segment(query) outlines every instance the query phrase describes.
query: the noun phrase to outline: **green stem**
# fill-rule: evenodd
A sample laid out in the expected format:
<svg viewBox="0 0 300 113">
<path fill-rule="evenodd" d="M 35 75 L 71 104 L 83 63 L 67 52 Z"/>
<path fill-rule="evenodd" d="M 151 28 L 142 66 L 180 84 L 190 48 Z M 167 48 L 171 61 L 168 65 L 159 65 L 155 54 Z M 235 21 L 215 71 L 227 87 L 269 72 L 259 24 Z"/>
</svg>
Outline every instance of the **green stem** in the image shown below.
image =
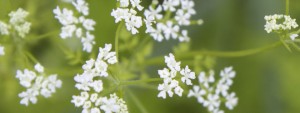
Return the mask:
<svg viewBox="0 0 300 113">
<path fill-rule="evenodd" d="M 285 11 L 286 15 L 289 15 L 289 0 L 286 0 L 286 13 Z"/>
<path fill-rule="evenodd" d="M 30 53 L 29 52 L 25 52 L 26 56 L 30 59 L 35 63 L 39 63 L 37 59 Z"/>
<path fill-rule="evenodd" d="M 145 107 L 137 97 L 128 89 L 127 88 L 127 92 L 132 99 L 136 106 L 140 109 L 141 113 L 148 113 L 146 108 Z"/>
<path fill-rule="evenodd" d="M 176 55 L 177 60 L 178 59 L 181 59 L 193 57 L 199 55 L 211 56 L 218 57 L 243 57 L 252 55 L 260 53 L 282 45 L 283 43 L 280 41 L 274 43 L 260 48 L 244 50 L 240 51 L 225 52 L 215 51 L 209 51 L 205 50 L 199 51 L 193 51 L 181 54 Z M 145 64 L 145 65 L 162 64 L 164 63 L 163 57 L 160 56 L 160 57 L 153 58 L 146 61 Z"/>
<path fill-rule="evenodd" d="M 119 42 L 119 36 L 124 23 L 122 21 L 118 26 L 118 27 L 116 31 L 115 38 L 115 50 L 117 58 L 119 59 L 118 52 L 119 54 L 118 50 Z"/>
<path fill-rule="evenodd" d="M 164 80 L 160 78 L 151 78 L 149 79 L 136 80 L 130 81 L 123 81 L 119 84 L 122 85 L 134 85 L 146 83 L 151 82 L 156 82 Z"/>
<path fill-rule="evenodd" d="M 35 38 L 38 39 L 47 38 L 47 37 L 58 34 L 58 33 L 61 31 L 58 30 L 54 31 L 41 35 Z"/>
</svg>

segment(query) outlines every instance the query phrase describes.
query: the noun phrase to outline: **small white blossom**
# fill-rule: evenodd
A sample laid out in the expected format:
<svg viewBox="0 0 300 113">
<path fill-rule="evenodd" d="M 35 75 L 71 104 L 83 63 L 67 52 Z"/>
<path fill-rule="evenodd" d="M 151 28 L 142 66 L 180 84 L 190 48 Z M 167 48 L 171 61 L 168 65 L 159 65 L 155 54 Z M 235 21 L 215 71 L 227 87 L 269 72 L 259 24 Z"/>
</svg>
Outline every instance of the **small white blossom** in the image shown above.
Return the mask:
<svg viewBox="0 0 300 113">
<path fill-rule="evenodd" d="M 232 85 L 233 81 L 232 82 L 232 78 L 234 78 L 236 73 L 235 72 L 234 70 L 233 72 L 233 67 L 226 67 L 225 69 L 221 71 L 220 76 L 222 77 L 222 81 L 224 81 L 226 85 L 230 85 L 228 86 Z"/>
<path fill-rule="evenodd" d="M 103 98 L 101 99 L 103 104 L 100 106 L 100 110 L 101 109 L 107 113 L 118 112 L 120 110 L 120 106 L 117 104 L 117 100 L 114 98 L 109 98 L 109 99 L 105 97 L 106 98 Z"/>
<path fill-rule="evenodd" d="M 129 5 L 129 0 L 116 0 L 120 2 L 120 7 L 128 7 Z"/>
<path fill-rule="evenodd" d="M 1 21 L 0 22 L 0 34 L 3 35 L 9 35 L 9 32 L 10 26 L 5 23 Z"/>
<path fill-rule="evenodd" d="M 201 83 L 207 88 L 209 88 L 209 83 L 213 83 L 215 80 L 214 76 L 214 72 L 212 71 L 210 71 L 210 75 L 208 76 L 206 76 L 205 72 L 200 72 L 199 76 L 198 77 L 199 83 Z"/>
<path fill-rule="evenodd" d="M 298 26 L 297 22 L 296 24 L 296 19 L 293 19 L 288 15 L 274 14 L 276 15 L 269 15 L 264 17 L 265 21 L 266 19 L 265 30 L 268 32 L 266 33 L 270 33 L 274 31 L 286 30 L 290 30 L 294 28 L 297 28 Z M 283 21 L 282 23 L 278 23 L 278 21 Z"/>
<path fill-rule="evenodd" d="M 71 3 L 74 5 L 78 12 L 79 12 L 85 15 L 88 15 L 89 13 L 88 2 L 87 4 L 85 0 L 75 0 L 75 1 Z"/>
<path fill-rule="evenodd" d="M 204 98 L 203 97 L 206 93 L 207 92 L 199 87 L 201 86 L 193 86 L 193 90 L 190 90 L 188 94 L 188 97 L 196 97 L 198 102 L 201 103 L 205 102 L 204 101 Z"/>
<path fill-rule="evenodd" d="M 66 8 L 64 8 L 61 10 L 57 5 L 56 9 L 53 10 L 54 15 L 55 13 L 55 18 L 59 20 L 59 22 L 63 25 L 61 29 L 60 37 L 64 39 L 69 38 L 76 37 L 80 39 L 83 47 L 83 51 L 90 52 L 88 53 L 92 52 L 93 46 L 94 44 L 95 46 L 94 35 L 90 32 L 95 30 L 94 25 L 95 27 L 96 23 L 93 19 L 86 18 L 87 15 L 88 17 L 89 12 L 88 3 L 84 0 L 74 0 L 76 1 L 72 2 L 73 6 L 75 7 L 78 12 L 82 14 L 78 17 L 75 17 L 73 13 L 73 10 L 70 10 Z"/>
<path fill-rule="evenodd" d="M 295 38 L 299 36 L 298 34 L 291 34 L 290 36 L 291 40 L 295 40 Z"/>
<path fill-rule="evenodd" d="M 171 52 L 169 55 L 170 56 L 165 56 L 165 62 L 170 69 L 173 70 L 180 71 L 181 67 L 180 69 L 180 65 L 181 63 L 176 61 L 174 56 Z"/>
<path fill-rule="evenodd" d="M 172 97 L 173 97 L 174 92 L 173 94 L 173 89 L 178 86 L 178 81 L 174 80 L 170 81 L 164 81 L 164 83 L 163 84 L 159 84 L 158 89 L 160 92 L 158 95 L 158 97 L 162 97 L 164 100 L 166 97 L 167 92 L 169 96 Z"/>
<path fill-rule="evenodd" d="M 195 72 L 191 72 L 191 71 L 187 65 L 184 70 L 183 68 L 180 72 L 182 76 L 183 75 L 182 79 L 181 77 L 182 82 L 187 84 L 188 85 L 192 85 L 192 83 L 190 79 L 195 79 L 196 77 L 195 76 Z"/>
<path fill-rule="evenodd" d="M 56 92 L 56 88 L 61 88 L 62 82 L 61 80 L 57 79 L 57 75 L 50 75 L 47 77 L 43 77 L 45 76 L 44 72 L 44 68 L 42 65 L 38 64 L 34 65 L 36 72 L 25 69 L 23 73 L 21 70 L 17 70 L 17 72 L 16 79 L 17 77 L 20 81 L 20 84 L 26 88 L 27 88 L 27 91 L 19 94 L 19 97 L 22 98 L 20 104 L 24 104 L 24 105 L 28 106 L 30 102 L 34 104 L 37 102 L 37 96 L 41 94 L 43 96 L 46 98 L 51 97 L 52 94 Z"/>
<path fill-rule="evenodd" d="M 208 107 L 208 110 L 211 111 L 212 111 L 219 108 L 220 104 L 220 100 L 218 95 L 210 94 L 208 94 L 207 98 L 208 99 L 204 101 L 203 104 L 205 107 Z"/>
<path fill-rule="evenodd" d="M 237 105 L 238 101 L 238 99 L 235 95 L 235 93 L 233 93 L 229 94 L 227 97 L 226 95 L 226 100 L 227 100 L 225 105 L 226 105 L 227 108 L 231 110 Z"/>
<path fill-rule="evenodd" d="M 180 1 L 178 0 L 166 0 L 163 2 L 163 6 L 164 10 L 171 10 L 169 11 L 173 12 L 177 9 L 175 7 L 179 5 Z"/>
</svg>

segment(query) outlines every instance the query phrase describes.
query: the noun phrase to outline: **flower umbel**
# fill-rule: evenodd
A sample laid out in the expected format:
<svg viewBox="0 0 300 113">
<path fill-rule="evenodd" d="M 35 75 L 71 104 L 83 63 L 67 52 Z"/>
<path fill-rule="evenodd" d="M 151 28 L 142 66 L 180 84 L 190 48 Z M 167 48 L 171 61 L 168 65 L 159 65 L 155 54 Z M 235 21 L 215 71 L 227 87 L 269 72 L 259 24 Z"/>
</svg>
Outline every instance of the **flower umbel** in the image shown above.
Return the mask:
<svg viewBox="0 0 300 113">
<path fill-rule="evenodd" d="M 57 75 L 55 74 L 54 74 L 47 76 L 46 75 L 44 72 L 44 67 L 39 64 L 36 64 L 35 67 L 35 71 L 31 71 L 27 69 L 23 70 L 25 71 L 17 70 L 16 79 L 17 77 L 20 81 L 20 84 L 27 89 L 27 90 L 20 93 L 19 96 L 19 97 L 23 99 L 20 102 L 20 104 L 24 104 L 24 105 L 28 106 L 30 102 L 34 104 L 37 103 L 37 96 L 41 95 L 47 98 L 51 97 L 52 94 L 56 92 L 56 88 L 61 88 L 62 82 L 61 80 L 57 79 Z"/>
</svg>

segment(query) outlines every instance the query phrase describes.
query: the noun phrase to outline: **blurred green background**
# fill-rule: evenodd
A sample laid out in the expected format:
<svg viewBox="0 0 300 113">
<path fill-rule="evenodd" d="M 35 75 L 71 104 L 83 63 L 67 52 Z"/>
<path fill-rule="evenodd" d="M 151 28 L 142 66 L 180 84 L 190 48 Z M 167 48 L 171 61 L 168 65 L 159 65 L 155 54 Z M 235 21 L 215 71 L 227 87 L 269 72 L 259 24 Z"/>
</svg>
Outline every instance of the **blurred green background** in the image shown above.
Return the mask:
<svg viewBox="0 0 300 113">
<path fill-rule="evenodd" d="M 227 66 L 233 66 L 237 73 L 237 77 L 234 80 L 234 84 L 231 91 L 235 91 L 239 99 L 238 106 L 232 111 L 226 110 L 226 113 L 300 113 L 300 65 L 299 52 L 290 53 L 282 46 L 264 52 L 244 57 L 232 58 L 217 58 L 216 64 L 214 68 L 217 72 Z M 285 10 L 285 0 L 194 0 L 197 13 L 198 14 L 192 18 L 196 19 L 200 18 L 204 20 L 203 26 L 194 26 L 188 27 L 190 33 L 192 50 L 206 50 L 235 51 L 261 47 L 277 41 L 279 39 L 273 34 L 267 34 L 264 30 L 264 15 L 284 14 Z M 71 101 L 73 95 L 79 93 L 74 86 L 73 76 L 77 72 L 72 72 L 72 68 L 80 68 L 80 66 L 68 67 L 69 73 L 52 72 L 64 76 L 59 76 L 63 81 L 63 87 L 56 92 L 51 98 L 47 99 L 39 97 L 37 104 L 26 107 L 19 104 L 20 98 L 16 95 L 24 90 L 19 84 L 15 76 L 16 69 L 23 67 L 17 64 L 18 56 L 12 58 L 0 57 L 0 113 L 80 113 L 82 108 L 75 108 Z M 60 25 L 53 15 L 52 10 L 58 5 L 62 7 L 71 7 L 68 4 L 57 0 L 0 0 L 0 20 L 8 20 L 7 15 L 11 10 L 15 10 L 20 7 L 30 12 L 29 20 L 33 25 L 29 37 L 34 37 L 58 30 Z M 169 98 L 165 100 L 156 98 L 158 90 L 131 87 L 130 92 L 138 98 L 141 104 L 147 109 L 148 113 L 205 113 L 205 109 L 192 98 Z M 96 38 L 96 47 L 102 46 L 105 43 L 113 43 L 117 24 L 114 23 L 114 18 L 109 15 L 115 5 L 116 0 L 87 0 L 90 4 L 91 18 L 97 21 L 95 34 Z M 54 70 L 66 67 L 67 61 L 63 53 L 51 38 L 59 38 L 58 34 L 51 37 L 31 42 L 27 47 L 39 60 L 46 67 Z M 170 46 L 177 41 L 168 41 L 170 42 L 155 43 L 154 54 L 165 54 L 172 51 Z M 290 0 L 290 13 L 292 18 L 300 19 L 300 0 Z M 128 103 L 130 113 L 141 113 L 136 104 L 130 96 L 126 96 L 125 99 Z M 144 0 L 143 5 L 149 4 L 151 0 Z M 165 48 L 163 51 L 158 49 Z"/>
</svg>

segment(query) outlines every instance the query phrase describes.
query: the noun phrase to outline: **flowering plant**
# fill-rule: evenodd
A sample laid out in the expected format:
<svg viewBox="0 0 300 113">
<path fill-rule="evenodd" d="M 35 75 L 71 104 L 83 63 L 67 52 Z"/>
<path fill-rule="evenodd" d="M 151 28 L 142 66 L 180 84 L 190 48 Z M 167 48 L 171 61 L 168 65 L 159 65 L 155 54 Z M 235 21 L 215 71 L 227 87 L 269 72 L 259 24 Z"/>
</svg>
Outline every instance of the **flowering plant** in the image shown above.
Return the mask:
<svg viewBox="0 0 300 113">
<path fill-rule="evenodd" d="M 299 31 L 297 22 L 289 12 L 289 0 L 286 0 L 286 13 L 264 16 L 265 23 L 264 28 L 267 34 L 274 34 L 279 37 L 279 41 L 261 48 L 229 52 L 225 51 L 220 51 L 199 50 L 192 47 L 198 44 L 198 34 L 194 31 L 204 29 L 208 27 L 204 25 L 211 20 L 200 18 L 202 13 L 196 8 L 201 6 L 196 0 L 125 0 L 101 1 L 100 8 L 98 1 L 88 0 L 58 0 L 45 8 L 35 7 L 36 3 L 32 2 L 23 2 L 29 6 L 8 7 L 4 17 L 0 17 L 0 73 L 17 85 L 5 85 L 16 89 L 11 92 L 18 102 L 17 106 L 27 110 L 40 104 L 54 103 L 46 109 L 61 107 L 55 103 L 63 102 L 70 106 L 67 112 L 61 109 L 48 112 L 112 113 L 124 113 L 173 112 L 185 112 L 187 111 L 173 111 L 172 107 L 162 110 L 158 109 L 162 103 L 171 102 L 169 106 L 184 105 L 184 101 L 189 101 L 189 105 L 197 106 L 187 112 L 200 112 L 216 113 L 239 112 L 238 103 L 243 103 L 245 96 L 239 96 L 242 89 L 235 85 L 235 78 L 240 79 L 239 63 L 220 62 L 219 57 L 240 57 L 252 55 L 283 45 L 289 51 L 300 50 L 297 44 Z M 39 18 L 39 16 L 51 15 L 51 18 Z M 10 113 L 15 110 L 6 110 Z"/>
</svg>

